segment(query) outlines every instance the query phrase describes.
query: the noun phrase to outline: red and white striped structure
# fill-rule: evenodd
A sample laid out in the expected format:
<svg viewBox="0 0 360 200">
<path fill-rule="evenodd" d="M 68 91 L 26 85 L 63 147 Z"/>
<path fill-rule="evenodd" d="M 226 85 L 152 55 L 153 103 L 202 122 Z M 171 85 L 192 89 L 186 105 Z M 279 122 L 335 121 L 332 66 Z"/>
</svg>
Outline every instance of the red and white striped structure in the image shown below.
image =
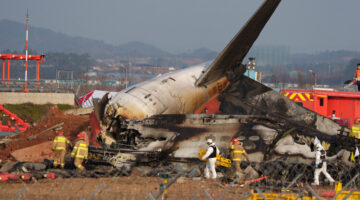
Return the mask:
<svg viewBox="0 0 360 200">
<path fill-rule="evenodd" d="M 27 76 L 28 60 L 28 26 L 29 16 L 28 11 L 27 9 L 26 20 L 26 45 L 25 50 L 26 48 L 25 67 L 25 79 L 24 92 L 28 92 L 27 85 Z"/>
<path fill-rule="evenodd" d="M 81 106 L 83 108 L 95 106 L 93 104 L 93 100 L 96 99 L 101 100 L 106 93 L 109 93 L 108 97 L 110 98 L 116 95 L 117 93 L 118 92 L 113 92 L 97 90 L 94 90 L 85 95 L 78 98 L 78 102 L 81 104 L 77 106 Z"/>
<path fill-rule="evenodd" d="M 1 83 L 5 84 L 5 83 L 6 61 L 7 59 L 7 85 L 9 85 L 10 77 L 10 60 L 25 60 L 25 83 L 24 92 L 28 92 L 27 85 L 27 74 L 28 62 L 29 60 L 33 60 L 37 61 L 36 66 L 36 77 L 38 87 L 39 85 L 39 71 L 40 63 L 43 63 L 45 56 L 46 55 L 29 55 L 28 52 L 28 27 L 29 15 L 27 11 L 26 20 L 26 53 L 25 55 L 19 54 L 0 54 L 0 60 L 2 60 L 2 81 Z"/>
</svg>

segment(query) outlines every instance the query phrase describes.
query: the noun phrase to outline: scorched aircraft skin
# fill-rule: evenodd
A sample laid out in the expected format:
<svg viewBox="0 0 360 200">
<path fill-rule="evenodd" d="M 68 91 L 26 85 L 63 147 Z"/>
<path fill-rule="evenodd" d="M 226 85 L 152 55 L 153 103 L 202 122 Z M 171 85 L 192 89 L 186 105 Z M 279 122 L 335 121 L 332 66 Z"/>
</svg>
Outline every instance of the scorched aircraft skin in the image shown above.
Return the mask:
<svg viewBox="0 0 360 200">
<path fill-rule="evenodd" d="M 213 62 L 209 62 L 164 75 L 133 86 L 121 91 L 110 100 L 106 95 L 101 101 L 96 109 L 102 130 L 98 138 L 104 148 L 108 150 L 112 148 L 117 150 L 111 150 L 116 156 L 112 158 L 110 162 L 141 161 L 150 157 L 155 158 L 154 153 L 162 158 L 181 159 L 196 159 L 199 148 L 206 148 L 206 138 L 213 138 L 224 154 L 228 157 L 228 144 L 234 136 L 244 139 L 245 149 L 249 152 L 251 161 L 259 162 L 284 156 L 308 162 L 312 161 L 315 155 L 311 148 L 315 136 L 330 147 L 329 151 L 331 155 L 327 158 L 332 161 L 338 157 L 346 163 L 349 153 L 354 148 L 356 143 L 355 139 L 337 135 L 341 129 L 343 135 L 347 130 L 329 119 L 304 108 L 262 84 L 244 76 L 245 68 L 241 63 L 244 58 L 280 2 L 280 0 L 266 0 L 256 12 Z M 220 94 L 221 110 L 224 115 L 191 115 L 213 98 Z M 99 156 L 103 154 L 101 150 L 95 149 L 93 153 Z M 338 142 L 347 142 L 346 146 Z"/>
<path fill-rule="evenodd" d="M 212 98 L 220 94 L 229 85 L 229 76 L 240 76 L 245 72 L 245 67 L 241 63 L 244 58 L 267 22 L 279 4 L 281 0 L 266 0 L 262 5 L 212 63 L 206 63 L 168 74 L 141 83 L 119 92 L 116 96 L 111 99 L 104 98 L 101 105 L 97 111 L 97 116 L 100 120 L 100 124 L 102 128 L 102 134 L 105 144 L 110 145 L 114 141 L 109 133 L 118 131 L 117 125 L 124 119 L 140 119 L 157 114 L 188 114 L 193 113 L 206 103 Z"/>
</svg>

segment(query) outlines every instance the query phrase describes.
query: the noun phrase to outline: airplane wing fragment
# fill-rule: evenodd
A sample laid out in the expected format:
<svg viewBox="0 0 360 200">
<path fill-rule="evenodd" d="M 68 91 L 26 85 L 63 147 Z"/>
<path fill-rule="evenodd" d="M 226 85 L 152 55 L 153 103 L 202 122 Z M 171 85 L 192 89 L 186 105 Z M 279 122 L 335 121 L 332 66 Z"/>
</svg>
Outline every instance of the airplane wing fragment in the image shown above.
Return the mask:
<svg viewBox="0 0 360 200">
<path fill-rule="evenodd" d="M 282 0 L 266 0 L 262 5 L 256 12 L 248 21 L 244 27 L 240 30 L 230 42 L 223 50 L 215 60 L 199 78 L 195 83 L 197 86 L 206 85 L 224 76 L 226 71 L 231 68 L 232 64 L 235 62 L 242 61 L 255 41 L 258 37 L 263 28 L 272 15 L 275 10 L 281 1 Z"/>
</svg>

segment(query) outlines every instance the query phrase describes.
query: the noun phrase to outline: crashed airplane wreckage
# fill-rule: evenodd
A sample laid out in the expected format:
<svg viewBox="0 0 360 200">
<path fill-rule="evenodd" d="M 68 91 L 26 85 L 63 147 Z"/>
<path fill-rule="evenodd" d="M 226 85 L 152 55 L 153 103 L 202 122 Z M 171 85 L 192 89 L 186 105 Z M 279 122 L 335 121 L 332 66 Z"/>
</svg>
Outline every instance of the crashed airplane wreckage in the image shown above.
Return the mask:
<svg viewBox="0 0 360 200">
<path fill-rule="evenodd" d="M 319 138 L 328 149 L 328 160 L 340 160 L 347 165 L 352 165 L 348 160 L 351 151 L 355 150 L 358 140 L 348 136 L 347 130 L 331 120 L 298 105 L 282 95 L 247 77 L 243 76 L 224 91 L 220 98 L 221 104 L 221 112 L 230 114 L 164 114 L 156 115 L 142 119 L 127 119 L 117 118 L 106 137 L 110 136 L 114 142 L 106 148 L 109 152 L 114 151 L 113 155 L 121 152 L 122 158 L 121 162 L 129 161 L 133 162 L 137 161 L 146 162 L 165 159 L 176 161 L 192 160 L 197 159 L 199 149 L 206 148 L 206 139 L 212 138 L 225 156 L 229 157 L 228 145 L 232 138 L 237 137 L 244 141 L 244 146 L 250 156 L 251 161 L 258 162 L 273 160 L 286 156 L 288 161 L 297 161 L 309 164 L 314 160 L 313 144 L 315 136 Z M 103 135 L 99 135 L 100 140 L 105 141 Z"/>
<path fill-rule="evenodd" d="M 274 160 L 281 158 L 309 164 L 314 160 L 313 142 L 316 135 L 328 148 L 328 160 L 340 160 L 345 165 L 353 165 L 347 161 L 350 152 L 354 150 L 358 140 L 346 136 L 346 129 L 329 119 L 304 108 L 262 84 L 244 76 L 245 68 L 241 63 L 263 28 L 279 4 L 281 0 L 267 0 L 262 5 L 214 61 L 167 74 L 161 76 L 130 87 L 118 93 L 110 99 L 105 95 L 95 110 L 102 130 L 97 138 L 103 147 L 99 148 L 94 147 L 90 148 L 90 153 L 95 160 L 109 162 L 115 166 L 120 167 L 125 163 L 154 162 L 166 159 L 168 161 L 180 161 L 197 159 L 199 149 L 205 148 L 206 138 L 213 138 L 225 157 L 229 156 L 228 145 L 233 137 L 241 137 L 252 162 L 261 162 Z M 221 104 L 220 109 L 223 114 L 217 115 L 193 114 L 213 98 L 219 98 Z"/>
</svg>

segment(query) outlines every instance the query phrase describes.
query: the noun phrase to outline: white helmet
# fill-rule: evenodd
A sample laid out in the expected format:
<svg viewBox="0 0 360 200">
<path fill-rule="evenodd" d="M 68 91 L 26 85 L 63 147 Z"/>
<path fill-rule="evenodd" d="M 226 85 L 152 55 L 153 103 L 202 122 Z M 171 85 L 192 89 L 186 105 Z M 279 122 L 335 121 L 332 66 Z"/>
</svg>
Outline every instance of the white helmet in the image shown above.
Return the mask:
<svg viewBox="0 0 360 200">
<path fill-rule="evenodd" d="M 316 145 L 317 150 L 321 151 L 319 150 L 325 150 L 323 146 L 319 143 L 317 144 Z"/>
<path fill-rule="evenodd" d="M 213 143 L 213 140 L 209 138 L 208 140 L 207 138 L 207 143 Z"/>
</svg>

